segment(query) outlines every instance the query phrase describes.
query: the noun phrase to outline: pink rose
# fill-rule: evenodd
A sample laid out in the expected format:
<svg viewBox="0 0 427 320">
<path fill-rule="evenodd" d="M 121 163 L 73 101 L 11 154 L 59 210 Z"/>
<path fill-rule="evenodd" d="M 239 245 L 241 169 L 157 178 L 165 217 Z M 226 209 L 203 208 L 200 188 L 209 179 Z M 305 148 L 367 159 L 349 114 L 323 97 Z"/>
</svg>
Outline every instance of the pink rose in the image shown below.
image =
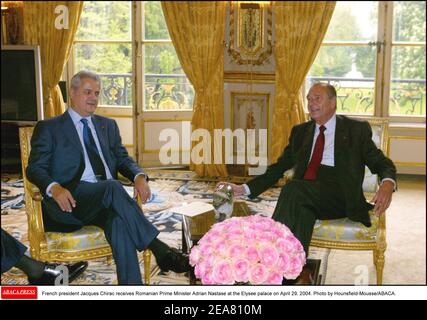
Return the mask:
<svg viewBox="0 0 427 320">
<path fill-rule="evenodd" d="M 214 253 L 214 248 L 210 245 L 204 245 L 199 247 L 200 251 L 200 255 L 205 256 L 206 256 L 210 255 Z"/>
<path fill-rule="evenodd" d="M 249 279 L 250 283 L 255 284 L 263 284 L 267 279 L 268 274 L 267 270 L 263 265 L 257 264 L 256 265 L 252 265 L 249 272 Z"/>
<path fill-rule="evenodd" d="M 216 283 L 214 282 L 210 273 L 205 273 L 201 278 L 201 280 L 202 284 L 207 285 L 211 285 Z"/>
<path fill-rule="evenodd" d="M 225 260 L 222 260 L 215 264 L 212 270 L 212 280 L 217 284 L 234 284 L 234 282 L 232 270 L 231 266 L 229 262 Z"/>
<path fill-rule="evenodd" d="M 303 267 L 303 263 L 301 263 L 301 261 L 299 257 L 292 257 L 290 260 L 290 264 L 289 269 L 285 273 L 285 277 L 288 279 L 296 279 L 299 275 L 301 272 Z"/>
<path fill-rule="evenodd" d="M 244 235 L 242 230 L 238 230 L 234 229 L 227 232 L 226 239 L 230 241 L 240 241 L 243 237 Z"/>
<path fill-rule="evenodd" d="M 201 278 L 206 274 L 208 270 L 207 265 L 205 262 L 200 262 L 195 266 L 194 271 L 194 273 L 197 278 Z"/>
<path fill-rule="evenodd" d="M 272 230 L 274 230 L 273 232 L 276 236 L 278 238 L 285 238 L 287 235 L 284 229 L 280 228 L 278 228 L 277 226 Z"/>
<path fill-rule="evenodd" d="M 277 270 L 283 274 L 284 273 L 290 268 L 290 259 L 288 255 L 286 254 L 284 254 L 279 256 L 277 266 Z"/>
<path fill-rule="evenodd" d="M 258 235 L 258 233 L 256 231 L 252 230 L 247 230 L 244 234 L 244 241 L 250 244 L 257 239 Z"/>
<path fill-rule="evenodd" d="M 270 243 L 275 241 L 276 237 L 276 236 L 273 232 L 267 231 L 265 231 L 259 235 L 259 239 L 262 240 L 270 242 Z"/>
<path fill-rule="evenodd" d="M 246 248 L 243 246 L 238 244 L 234 244 L 230 246 L 228 250 L 228 256 L 231 258 L 237 258 L 243 256 L 246 252 Z"/>
<path fill-rule="evenodd" d="M 190 265 L 194 266 L 200 261 L 201 257 L 200 250 L 198 246 L 194 246 L 191 251 L 189 258 Z"/>
<path fill-rule="evenodd" d="M 288 236 L 286 237 L 286 241 L 287 241 L 289 246 L 292 247 L 292 250 L 299 251 L 303 249 L 303 248 L 300 242 L 297 238 L 292 235 L 293 236 Z"/>
<path fill-rule="evenodd" d="M 233 261 L 232 267 L 234 278 L 236 282 L 245 282 L 249 281 L 249 268 L 250 264 L 248 260 L 244 259 L 239 259 L 234 262 Z"/>
<path fill-rule="evenodd" d="M 264 247 L 259 250 L 258 250 L 260 258 L 261 263 L 268 268 L 273 268 L 276 264 L 278 260 L 279 256 L 278 252 L 277 251 L 274 247 Z"/>
<path fill-rule="evenodd" d="M 289 249 L 288 243 L 285 239 L 281 238 L 276 241 L 275 246 L 279 252 L 280 253 L 282 254 L 285 253 L 287 254 L 289 252 L 288 248 Z"/>
<path fill-rule="evenodd" d="M 246 249 L 246 258 L 249 262 L 253 263 L 257 262 L 259 258 L 258 251 L 255 247 L 251 246 Z"/>
<path fill-rule="evenodd" d="M 219 239 L 215 242 L 214 246 L 214 250 L 217 252 L 226 252 L 227 248 L 227 245 L 225 239 Z"/>
<path fill-rule="evenodd" d="M 266 282 L 265 280 L 264 284 L 277 285 L 281 285 L 283 280 L 283 276 L 281 273 L 272 271 L 274 272 L 270 272 L 268 276 Z"/>
</svg>

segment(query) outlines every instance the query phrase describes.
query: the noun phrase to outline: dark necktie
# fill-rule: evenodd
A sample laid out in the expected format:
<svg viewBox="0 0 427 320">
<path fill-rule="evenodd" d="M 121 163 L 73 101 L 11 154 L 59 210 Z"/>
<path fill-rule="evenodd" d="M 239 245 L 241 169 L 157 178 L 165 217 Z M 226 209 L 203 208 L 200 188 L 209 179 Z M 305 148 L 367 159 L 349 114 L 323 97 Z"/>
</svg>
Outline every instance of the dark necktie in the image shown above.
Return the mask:
<svg viewBox="0 0 427 320">
<path fill-rule="evenodd" d="M 83 129 L 83 138 L 86 150 L 93 170 L 95 175 L 98 180 L 106 180 L 105 168 L 103 164 L 100 156 L 94 139 L 91 131 L 88 125 L 88 119 L 82 118 L 81 120 L 84 126 Z"/>
<path fill-rule="evenodd" d="M 305 180 L 315 180 L 317 176 L 317 172 L 323 157 L 323 153 L 325 141 L 324 131 L 327 129 L 322 125 L 319 129 L 320 131 L 316 141 L 311 159 L 303 178 Z"/>
</svg>

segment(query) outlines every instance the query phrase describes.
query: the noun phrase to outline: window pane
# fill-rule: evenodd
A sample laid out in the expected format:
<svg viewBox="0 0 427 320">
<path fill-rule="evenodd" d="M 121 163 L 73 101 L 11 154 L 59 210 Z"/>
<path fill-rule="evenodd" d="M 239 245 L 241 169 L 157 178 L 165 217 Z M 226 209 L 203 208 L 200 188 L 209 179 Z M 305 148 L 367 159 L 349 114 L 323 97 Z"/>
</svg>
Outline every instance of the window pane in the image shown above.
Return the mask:
<svg viewBox="0 0 427 320">
<path fill-rule="evenodd" d="M 77 34 L 75 39 L 82 40 L 131 40 L 131 1 L 84 1 L 84 5 Z"/>
<path fill-rule="evenodd" d="M 426 51 L 425 47 L 394 47 L 392 50 L 392 76 L 389 107 L 390 111 L 390 115 L 403 115 L 426 116 L 426 79 L 425 74 L 426 70 L 425 65 L 426 61 L 425 57 Z"/>
<path fill-rule="evenodd" d="M 173 74 L 183 74 L 182 68 L 177 56 L 174 46 L 171 44 L 146 44 L 144 47 L 144 68 L 146 73 Z"/>
<path fill-rule="evenodd" d="M 169 33 L 167 27 L 164 17 L 160 1 L 151 1 L 147 2 L 144 2 L 144 19 L 145 35 L 145 39 L 149 40 L 157 39 L 155 40 L 164 39 L 170 39 Z"/>
<path fill-rule="evenodd" d="M 378 2 L 370 1 L 359 1 L 355 2 L 347 1 L 337 1 L 335 9 L 326 35 L 325 36 L 324 41 L 376 41 L 377 37 L 378 9 Z"/>
<path fill-rule="evenodd" d="M 144 46 L 145 50 L 145 99 L 144 110 L 191 110 L 194 96 L 194 90 L 183 71 L 172 44 L 148 44 Z"/>
<path fill-rule="evenodd" d="M 307 78 L 306 87 L 307 92 L 313 83 L 317 81 L 331 83 L 337 90 L 337 113 L 364 114 L 373 115 L 374 111 L 374 85 L 376 49 L 371 47 L 349 46 L 325 46 L 320 49 Z"/>
<path fill-rule="evenodd" d="M 426 1 L 393 1 L 394 8 L 393 23 L 393 41 L 426 41 Z"/>
<path fill-rule="evenodd" d="M 185 75 L 171 75 L 149 74 L 145 74 L 145 99 L 144 110 L 191 110 L 193 105 L 194 91 L 192 86 Z"/>
<path fill-rule="evenodd" d="M 102 90 L 100 105 L 125 106 L 132 106 L 132 52 L 130 44 L 112 44 L 104 45 L 82 44 L 75 44 L 75 67 L 76 72 L 84 69 L 96 72 L 101 76 L 102 82 Z"/>
</svg>

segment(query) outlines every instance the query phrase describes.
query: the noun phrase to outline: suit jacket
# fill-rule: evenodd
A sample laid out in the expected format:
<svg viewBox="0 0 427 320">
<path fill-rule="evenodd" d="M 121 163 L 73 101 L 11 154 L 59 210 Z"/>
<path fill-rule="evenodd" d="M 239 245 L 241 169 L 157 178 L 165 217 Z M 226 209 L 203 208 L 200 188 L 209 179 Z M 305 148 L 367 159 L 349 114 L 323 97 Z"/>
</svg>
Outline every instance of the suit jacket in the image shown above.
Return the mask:
<svg viewBox="0 0 427 320">
<path fill-rule="evenodd" d="M 340 186 L 344 192 L 346 207 L 346 214 L 350 219 L 370 225 L 370 221 L 368 213 L 369 205 L 366 201 L 362 188 L 366 165 L 375 174 L 379 175 L 380 179 L 390 178 L 396 181 L 396 169 L 392 161 L 384 155 L 382 151 L 378 149 L 372 140 L 372 131 L 368 122 L 355 120 L 341 115 L 336 115 L 336 123 L 334 153 L 334 161 Z M 289 139 L 289 143 L 276 163 L 269 166 L 264 174 L 257 177 L 247 183 L 251 193 L 250 197 L 254 198 L 276 183 L 283 175 L 286 170 L 294 168 L 294 179 L 302 179 L 308 165 L 312 147 L 315 128 L 315 122 L 312 120 L 302 124 L 294 126 Z"/>
<path fill-rule="evenodd" d="M 81 226 L 81 222 L 69 214 L 64 214 L 53 199 L 45 194 L 47 186 L 55 181 L 72 192 L 80 181 L 85 166 L 83 150 L 76 128 L 67 110 L 64 114 L 50 119 L 37 122 L 31 140 L 31 150 L 28 165 L 26 172 L 28 179 L 38 187 L 43 195 L 44 214 L 48 214 L 55 222 L 68 225 Z M 145 173 L 128 154 L 122 143 L 118 127 L 115 121 L 98 115 L 93 115 L 92 119 L 106 163 L 114 179 L 118 179 L 118 172 L 130 180 L 134 180 L 137 173 Z"/>
</svg>

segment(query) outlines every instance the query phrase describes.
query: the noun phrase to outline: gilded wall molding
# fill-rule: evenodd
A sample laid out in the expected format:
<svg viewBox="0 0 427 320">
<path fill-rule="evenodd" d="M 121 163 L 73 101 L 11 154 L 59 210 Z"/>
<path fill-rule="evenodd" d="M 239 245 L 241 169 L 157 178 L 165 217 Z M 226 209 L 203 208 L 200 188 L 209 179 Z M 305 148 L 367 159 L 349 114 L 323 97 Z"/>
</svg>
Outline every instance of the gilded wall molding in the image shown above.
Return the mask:
<svg viewBox="0 0 427 320">
<path fill-rule="evenodd" d="M 263 65 L 272 55 L 272 14 L 271 1 L 265 7 L 259 3 L 250 3 L 235 1 L 229 1 L 230 10 L 229 27 L 229 42 L 226 46 L 228 47 L 228 53 L 234 62 L 240 65 Z"/>
</svg>

